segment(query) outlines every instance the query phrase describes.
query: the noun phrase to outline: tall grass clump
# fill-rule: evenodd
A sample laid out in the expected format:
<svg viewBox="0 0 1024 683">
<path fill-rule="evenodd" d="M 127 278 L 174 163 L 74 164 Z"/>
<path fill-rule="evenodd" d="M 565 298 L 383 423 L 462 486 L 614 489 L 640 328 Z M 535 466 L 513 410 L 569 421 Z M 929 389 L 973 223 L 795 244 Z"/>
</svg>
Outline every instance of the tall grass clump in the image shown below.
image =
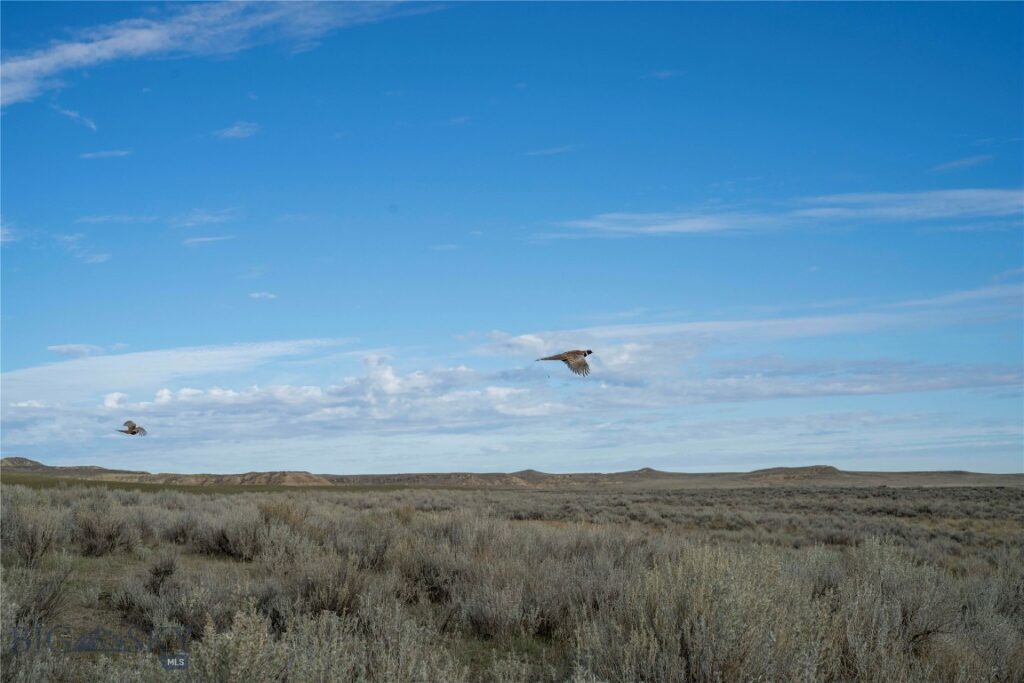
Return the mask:
<svg viewBox="0 0 1024 683">
<path fill-rule="evenodd" d="M 82 555 L 97 557 L 121 551 L 132 551 L 140 544 L 141 536 L 137 521 L 138 517 L 132 511 L 116 502 L 109 490 L 91 490 L 73 505 L 71 514 L 72 526 L 72 539 L 79 544 Z"/>
<path fill-rule="evenodd" d="M 36 567 L 45 556 L 67 540 L 68 533 L 66 516 L 62 511 L 48 507 L 29 491 L 21 488 L 9 495 L 4 494 L 0 514 L 0 541 L 4 563 L 29 567 Z"/>
</svg>

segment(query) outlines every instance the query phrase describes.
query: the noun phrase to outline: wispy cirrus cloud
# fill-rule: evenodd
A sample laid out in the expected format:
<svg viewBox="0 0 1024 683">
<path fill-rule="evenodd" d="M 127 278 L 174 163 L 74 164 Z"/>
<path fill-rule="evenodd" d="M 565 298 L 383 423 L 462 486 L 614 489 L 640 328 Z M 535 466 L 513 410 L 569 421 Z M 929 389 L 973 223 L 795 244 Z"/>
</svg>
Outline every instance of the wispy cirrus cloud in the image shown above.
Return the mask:
<svg viewBox="0 0 1024 683">
<path fill-rule="evenodd" d="M 527 156 L 549 156 L 561 154 L 571 151 L 575 148 L 573 145 L 562 145 L 551 147 L 534 149 L 523 152 Z"/>
<path fill-rule="evenodd" d="M 1019 306 L 1024 305 L 1024 283 L 1013 283 L 979 288 L 954 292 L 923 298 L 903 301 L 889 304 L 890 307 L 907 308 L 953 307 L 961 304 L 982 303 L 1006 304 L 1012 306 Z"/>
<path fill-rule="evenodd" d="M 86 127 L 95 132 L 98 128 L 95 122 L 91 119 L 74 110 L 65 109 L 53 103 L 51 107 L 54 111 L 69 119 Z"/>
<path fill-rule="evenodd" d="M 77 31 L 71 39 L 53 43 L 42 48 L 13 55 L 6 55 L 0 68 L 3 106 L 34 99 L 44 92 L 66 85 L 69 72 L 123 59 L 168 58 L 201 55 L 231 54 L 256 45 L 277 42 L 288 42 L 296 49 L 308 49 L 330 31 L 348 26 L 382 20 L 399 14 L 423 10 L 416 8 L 405 8 L 393 3 L 240 3 L 222 2 L 169 7 L 158 15 L 93 26 Z"/>
<path fill-rule="evenodd" d="M 1018 225 L 1024 215 L 1024 189 L 959 189 L 902 193 L 848 193 L 801 198 L 766 207 L 721 208 L 715 207 L 672 212 L 612 212 L 558 223 L 559 227 L 572 229 L 572 232 L 544 233 L 538 236 L 544 238 L 599 236 L 660 235 L 741 232 L 885 222 L 932 224 L 941 229 L 951 229 L 977 223 L 990 227 L 992 223 Z"/>
<path fill-rule="evenodd" d="M 172 226 L 189 228 L 227 223 L 237 218 L 239 214 L 238 210 L 233 208 L 214 210 L 196 208 L 177 215 L 167 216 L 161 216 L 154 214 L 141 214 L 121 213 L 97 214 L 82 216 L 75 219 L 75 223 L 84 224 L 137 224 L 164 221 Z"/>
<path fill-rule="evenodd" d="M 108 223 L 121 224 L 144 223 L 150 223 L 159 220 L 159 217 L 152 215 L 114 214 L 97 215 L 83 216 L 75 219 L 75 223 L 90 224 L 103 224 Z"/>
<path fill-rule="evenodd" d="M 660 69 L 644 75 L 640 78 L 647 80 L 665 80 L 673 78 L 679 75 L 678 70 L 666 69 Z"/>
<path fill-rule="evenodd" d="M 996 158 L 991 154 L 985 154 L 966 157 L 939 164 L 929 169 L 932 173 L 939 173 L 986 164 Z"/>
<path fill-rule="evenodd" d="M 1010 279 L 1014 279 L 1021 276 L 1024 276 L 1024 265 L 1001 272 L 992 277 L 993 281 L 1000 281 Z"/>
<path fill-rule="evenodd" d="M 489 343 L 478 350 L 485 354 L 537 357 L 582 344 L 607 347 L 610 342 L 617 350 L 611 362 L 612 366 L 626 366 L 644 359 L 657 365 L 658 354 L 670 352 L 679 357 L 690 357 L 710 343 L 728 343 L 753 340 L 763 343 L 774 341 L 872 333 L 890 330 L 906 330 L 965 325 L 986 321 L 1020 319 L 1024 313 L 1024 283 L 1014 283 L 939 294 L 931 297 L 893 302 L 851 312 L 841 312 L 824 315 L 793 315 L 773 317 L 719 319 L 670 322 L 614 324 L 512 335 L 502 331 L 490 332 Z"/>
<path fill-rule="evenodd" d="M 798 200 L 807 207 L 793 212 L 793 216 L 816 218 L 869 220 L 893 220 L 914 221 L 1004 217 L 1019 217 L 1024 210 L 1024 189 L 955 189 L 902 193 L 855 193 L 828 195 Z"/>
<path fill-rule="evenodd" d="M 173 225 L 179 227 L 192 227 L 224 223 L 232 220 L 236 218 L 238 213 L 236 209 L 225 209 L 212 211 L 204 209 L 194 209 L 181 215 L 172 218 L 168 221 Z"/>
<path fill-rule="evenodd" d="M 108 150 L 92 152 L 88 152 L 79 154 L 79 159 L 92 159 L 113 158 L 117 158 L 129 156 L 133 153 L 131 149 L 118 149 L 114 150 Z"/>
<path fill-rule="evenodd" d="M 248 294 L 249 298 L 256 300 L 273 300 L 278 298 L 276 294 L 268 291 L 255 291 Z"/>
<path fill-rule="evenodd" d="M 66 252 L 84 263 L 91 264 L 98 264 L 108 261 L 112 256 L 108 253 L 95 251 L 92 247 L 88 246 L 84 241 L 85 235 L 81 233 L 58 235 L 56 237 L 58 243 Z"/>
<path fill-rule="evenodd" d="M 103 348 L 99 346 L 88 344 L 59 344 L 47 346 L 47 350 L 56 353 L 67 356 L 80 357 L 103 353 Z"/>
<path fill-rule="evenodd" d="M 232 125 L 214 132 L 214 136 L 224 139 L 241 139 L 251 137 L 257 134 L 260 130 L 260 125 L 256 123 L 247 121 L 236 121 Z"/>
<path fill-rule="evenodd" d="M 232 240 L 234 239 L 234 235 L 225 235 L 223 236 L 208 236 L 188 238 L 183 240 L 182 244 L 189 247 L 194 247 L 206 244 Z"/>
<path fill-rule="evenodd" d="M 8 371 L 2 374 L 4 393 L 49 402 L 71 401 L 111 391 L 132 392 L 173 381 L 231 373 L 243 373 L 272 361 L 337 348 L 350 342 L 338 339 L 300 339 L 296 340 L 188 347 L 107 355 L 95 355 L 62 362 Z"/>
<path fill-rule="evenodd" d="M 769 227 L 777 221 L 777 217 L 765 214 L 735 211 L 716 212 L 640 213 L 618 212 L 599 214 L 590 218 L 567 221 L 560 224 L 564 227 L 576 228 L 599 233 L 643 235 L 698 233 L 750 230 L 758 228 Z"/>
</svg>

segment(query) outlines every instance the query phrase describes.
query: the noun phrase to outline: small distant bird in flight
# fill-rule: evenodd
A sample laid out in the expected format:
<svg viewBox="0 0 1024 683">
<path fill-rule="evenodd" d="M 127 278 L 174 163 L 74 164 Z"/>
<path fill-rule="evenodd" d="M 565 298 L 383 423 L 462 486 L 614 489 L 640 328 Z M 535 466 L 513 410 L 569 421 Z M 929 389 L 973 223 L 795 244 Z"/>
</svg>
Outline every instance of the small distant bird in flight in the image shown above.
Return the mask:
<svg viewBox="0 0 1024 683">
<path fill-rule="evenodd" d="M 140 435 L 144 436 L 148 433 L 144 428 L 136 424 L 136 423 L 128 419 L 124 424 L 125 429 L 118 429 L 117 431 L 130 435 Z"/>
<path fill-rule="evenodd" d="M 548 357 L 537 359 L 537 361 L 561 361 L 565 363 L 573 373 L 583 376 L 589 375 L 590 369 L 586 361 L 586 357 L 592 354 L 592 350 L 572 350 Z"/>
</svg>

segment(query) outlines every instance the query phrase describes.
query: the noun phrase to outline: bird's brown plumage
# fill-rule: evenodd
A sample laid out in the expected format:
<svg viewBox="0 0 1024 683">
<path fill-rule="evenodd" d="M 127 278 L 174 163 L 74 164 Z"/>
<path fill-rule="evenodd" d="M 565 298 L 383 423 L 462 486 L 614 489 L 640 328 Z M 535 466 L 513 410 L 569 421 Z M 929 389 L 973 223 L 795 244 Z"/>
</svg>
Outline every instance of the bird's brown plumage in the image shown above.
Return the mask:
<svg viewBox="0 0 1024 683">
<path fill-rule="evenodd" d="M 138 425 L 133 421 L 127 420 L 124 424 L 125 429 L 115 430 L 130 435 L 140 435 L 144 436 L 147 435 L 147 431 L 142 427 Z"/>
<path fill-rule="evenodd" d="M 574 374 L 585 376 L 589 374 L 590 368 L 586 360 L 587 355 L 592 354 L 592 350 L 572 350 L 551 356 L 537 359 L 539 361 L 561 361 L 565 363 Z"/>
</svg>

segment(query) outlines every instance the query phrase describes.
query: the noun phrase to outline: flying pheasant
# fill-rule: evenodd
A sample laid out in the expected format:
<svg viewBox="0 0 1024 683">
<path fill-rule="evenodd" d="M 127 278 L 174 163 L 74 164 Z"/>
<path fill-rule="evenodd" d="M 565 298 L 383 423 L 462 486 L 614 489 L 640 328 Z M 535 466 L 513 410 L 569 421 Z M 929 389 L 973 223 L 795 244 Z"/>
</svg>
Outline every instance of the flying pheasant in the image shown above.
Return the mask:
<svg viewBox="0 0 1024 683">
<path fill-rule="evenodd" d="M 586 360 L 587 356 L 592 354 L 592 350 L 572 350 L 548 357 L 537 359 L 539 361 L 561 361 L 565 363 L 574 374 L 585 376 L 589 374 L 590 368 Z"/>
<path fill-rule="evenodd" d="M 125 429 L 118 429 L 117 431 L 130 435 L 140 435 L 144 436 L 148 433 L 144 428 L 136 424 L 134 421 L 129 420 L 124 423 Z"/>
</svg>

